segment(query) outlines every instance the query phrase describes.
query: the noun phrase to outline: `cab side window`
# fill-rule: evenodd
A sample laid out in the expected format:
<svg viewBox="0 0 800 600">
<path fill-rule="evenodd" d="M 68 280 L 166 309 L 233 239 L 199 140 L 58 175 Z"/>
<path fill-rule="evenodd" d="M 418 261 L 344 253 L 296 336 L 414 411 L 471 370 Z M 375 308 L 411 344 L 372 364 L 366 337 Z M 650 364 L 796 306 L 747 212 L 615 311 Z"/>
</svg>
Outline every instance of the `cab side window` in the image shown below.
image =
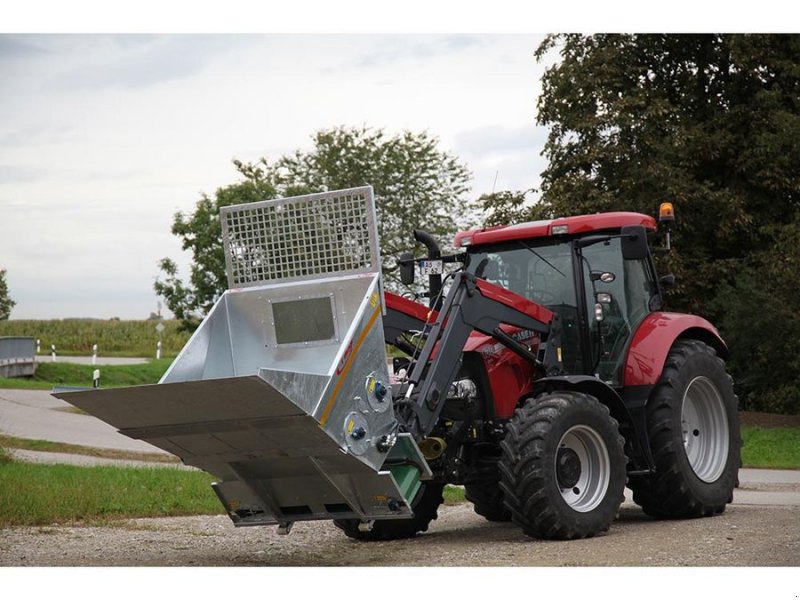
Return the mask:
<svg viewBox="0 0 800 600">
<path fill-rule="evenodd" d="M 586 247 L 583 252 L 588 314 L 590 329 L 594 372 L 602 380 L 615 385 L 621 385 L 622 363 L 629 340 L 638 326 L 650 311 L 650 299 L 656 292 L 656 286 L 646 260 L 623 260 L 620 241 L 617 237 L 607 243 Z M 598 302 L 598 294 L 605 294 L 602 304 L 603 320 L 599 322 L 595 315 L 595 307 Z M 591 277 L 590 272 L 614 274 L 613 281 L 604 281 Z"/>
</svg>

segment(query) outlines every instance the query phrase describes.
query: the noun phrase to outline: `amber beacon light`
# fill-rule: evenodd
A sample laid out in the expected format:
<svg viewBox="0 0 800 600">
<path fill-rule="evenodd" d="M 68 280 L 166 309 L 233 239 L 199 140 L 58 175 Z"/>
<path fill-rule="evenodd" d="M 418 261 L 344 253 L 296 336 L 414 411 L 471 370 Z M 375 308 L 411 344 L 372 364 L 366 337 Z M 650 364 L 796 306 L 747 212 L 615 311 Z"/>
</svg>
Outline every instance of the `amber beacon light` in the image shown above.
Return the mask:
<svg viewBox="0 0 800 600">
<path fill-rule="evenodd" d="M 666 248 L 667 252 L 671 249 L 670 232 L 670 227 L 675 220 L 673 203 L 669 202 L 662 202 L 659 207 L 659 214 L 658 221 L 663 226 L 665 234 Z"/>
<path fill-rule="evenodd" d="M 659 211 L 659 223 L 671 223 L 675 220 L 673 203 L 669 202 L 664 202 L 660 204 Z"/>
</svg>

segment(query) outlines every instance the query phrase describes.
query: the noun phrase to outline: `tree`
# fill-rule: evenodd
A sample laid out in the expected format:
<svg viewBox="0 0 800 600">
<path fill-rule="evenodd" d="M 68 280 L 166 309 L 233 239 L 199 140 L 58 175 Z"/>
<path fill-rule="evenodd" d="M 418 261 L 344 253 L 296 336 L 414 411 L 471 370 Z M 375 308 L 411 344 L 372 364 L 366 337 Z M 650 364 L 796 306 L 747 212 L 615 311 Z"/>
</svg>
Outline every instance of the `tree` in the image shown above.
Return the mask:
<svg viewBox="0 0 800 600">
<path fill-rule="evenodd" d="M 711 303 L 719 281 L 732 281 L 744 258 L 773 241 L 767 224 L 792 221 L 800 203 L 800 36 L 762 35 L 550 35 L 537 50 L 538 57 L 557 45 L 562 61 L 546 70 L 538 106 L 538 123 L 550 127 L 545 153 L 550 162 L 542 175 L 542 208 L 559 215 L 614 210 L 632 210 L 653 214 L 662 200 L 675 201 L 678 223 L 674 238 L 676 250 L 667 261 L 680 282 L 669 297 L 674 307 L 715 316 Z"/>
<path fill-rule="evenodd" d="M 721 314 L 719 325 L 730 347 L 734 349 L 729 360 L 729 365 L 734 374 L 743 409 L 796 414 L 800 413 L 800 317 L 800 296 L 797 289 L 800 270 L 800 217 L 791 223 L 769 226 L 776 242 L 768 249 L 754 254 L 746 260 L 732 283 L 722 283 L 714 301 L 716 310 Z"/>
<path fill-rule="evenodd" d="M 545 71 L 536 122 L 550 128 L 544 153 L 550 163 L 542 174 L 541 201 L 530 210 L 496 196 L 490 199 L 489 209 L 496 214 L 511 210 L 518 218 L 537 218 L 626 209 L 653 215 L 660 201 L 674 201 L 678 222 L 673 236 L 674 250 L 669 256 L 657 258 L 662 271 L 674 271 L 678 283 L 667 295 L 671 309 L 699 313 L 721 324 L 723 334 L 736 341 L 736 351 L 782 360 L 781 368 L 796 353 L 782 336 L 772 337 L 769 349 L 755 327 L 741 326 L 767 320 L 793 331 L 799 315 L 782 310 L 768 298 L 784 298 L 787 284 L 797 276 L 781 268 L 800 210 L 800 35 L 574 35 L 549 35 L 536 52 L 538 58 L 557 47 L 561 60 Z M 734 373 L 737 381 L 752 381 L 749 400 L 756 401 L 756 382 L 784 396 L 788 394 L 760 376 L 753 379 L 754 367 L 736 359 Z M 787 376 L 800 380 L 800 366 L 787 365 Z M 752 337 L 738 337 L 740 331 L 749 331 Z"/>
<path fill-rule="evenodd" d="M 157 280 L 154 285 L 155 292 L 164 299 L 167 306 L 181 323 L 183 329 L 193 329 L 197 327 L 205 314 L 209 311 L 227 286 L 224 253 L 221 241 L 221 224 L 219 218 L 219 209 L 226 206 L 275 198 L 277 191 L 264 170 L 258 167 L 234 162 L 235 166 L 244 180 L 218 189 L 212 198 L 204 193 L 190 216 L 176 212 L 171 230 L 173 234 L 181 238 L 183 250 L 189 250 L 192 256 L 189 283 L 184 283 L 179 277 L 176 263 L 170 257 L 160 260 L 160 268 L 166 276 L 165 281 Z"/>
<path fill-rule="evenodd" d="M 182 238 L 182 247 L 192 252 L 191 280 L 187 285 L 179 279 L 176 264 L 170 259 L 164 259 L 159 263 L 167 279 L 156 282 L 156 292 L 163 297 L 171 311 L 188 327 L 195 327 L 227 287 L 218 213 L 220 207 L 231 204 L 368 185 L 374 186 L 384 276 L 388 287 L 399 287 L 395 256 L 414 247 L 413 229 L 422 228 L 444 241 L 449 241 L 458 229 L 471 225 L 472 205 L 466 198 L 471 176 L 466 166 L 453 156 L 439 149 L 437 139 L 426 133 L 405 132 L 389 137 L 381 129 L 338 127 L 317 132 L 313 137 L 313 148 L 307 152 L 299 150 L 270 162 L 264 157 L 253 163 L 233 161 L 244 181 L 219 189 L 213 198 L 203 195 L 191 215 L 176 214 L 172 232 Z"/>
<path fill-rule="evenodd" d="M 5 320 L 9 319 L 12 308 L 16 305 L 16 302 L 11 299 L 9 295 L 8 288 L 5 277 L 6 277 L 6 269 L 0 269 L 0 320 Z"/>
</svg>

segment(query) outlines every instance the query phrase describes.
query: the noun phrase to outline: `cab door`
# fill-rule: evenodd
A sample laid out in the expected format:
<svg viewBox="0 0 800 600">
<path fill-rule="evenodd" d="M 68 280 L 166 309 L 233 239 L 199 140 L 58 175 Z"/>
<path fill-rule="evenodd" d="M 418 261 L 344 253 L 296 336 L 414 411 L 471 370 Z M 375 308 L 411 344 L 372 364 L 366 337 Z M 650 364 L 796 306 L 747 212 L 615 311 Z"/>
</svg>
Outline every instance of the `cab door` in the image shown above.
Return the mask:
<svg viewBox="0 0 800 600">
<path fill-rule="evenodd" d="M 650 259 L 623 260 L 620 238 L 613 238 L 607 242 L 588 246 L 582 249 L 583 274 L 587 313 L 592 374 L 611 385 L 622 385 L 622 365 L 628 343 L 637 327 L 651 311 L 651 302 L 658 290 Z"/>
</svg>

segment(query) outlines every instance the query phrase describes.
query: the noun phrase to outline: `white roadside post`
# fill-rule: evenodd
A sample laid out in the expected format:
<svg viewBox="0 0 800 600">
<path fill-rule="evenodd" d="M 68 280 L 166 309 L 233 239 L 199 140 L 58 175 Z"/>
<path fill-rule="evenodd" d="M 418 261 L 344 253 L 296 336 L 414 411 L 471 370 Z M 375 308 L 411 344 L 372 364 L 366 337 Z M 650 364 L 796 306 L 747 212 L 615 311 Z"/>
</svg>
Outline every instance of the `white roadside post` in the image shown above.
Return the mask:
<svg viewBox="0 0 800 600">
<path fill-rule="evenodd" d="M 52 362 L 56 362 L 56 348 L 54 344 L 51 344 L 51 352 Z"/>
<path fill-rule="evenodd" d="M 37 338 L 36 343 L 36 354 L 39 355 L 40 353 L 40 339 Z"/>
<path fill-rule="evenodd" d="M 98 344 L 94 343 L 92 349 L 92 353 L 93 351 L 92 358 L 92 365 L 96 365 Z"/>
<path fill-rule="evenodd" d="M 100 374 L 100 370 L 96 368 L 93 372 L 93 388 L 99 388 Z"/>
<path fill-rule="evenodd" d="M 158 361 L 161 357 L 161 350 L 162 344 L 161 340 L 162 332 L 164 331 L 165 327 L 161 321 L 156 325 L 155 329 L 157 333 L 159 338 L 157 344 L 156 354 L 156 358 Z"/>
</svg>

